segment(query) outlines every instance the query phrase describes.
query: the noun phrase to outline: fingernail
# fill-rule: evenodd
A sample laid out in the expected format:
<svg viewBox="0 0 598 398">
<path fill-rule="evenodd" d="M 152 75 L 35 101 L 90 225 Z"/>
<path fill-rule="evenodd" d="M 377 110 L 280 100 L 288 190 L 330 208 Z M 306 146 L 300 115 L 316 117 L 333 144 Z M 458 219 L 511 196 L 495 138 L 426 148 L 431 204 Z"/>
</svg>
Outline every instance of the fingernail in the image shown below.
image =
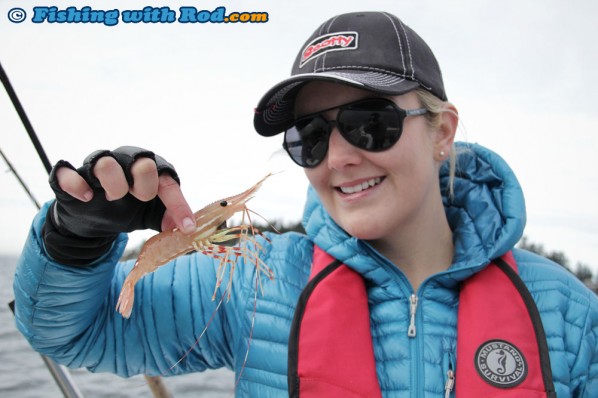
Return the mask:
<svg viewBox="0 0 598 398">
<path fill-rule="evenodd" d="M 86 201 L 90 201 L 93 197 L 93 192 L 90 190 L 87 191 L 83 193 L 83 197 L 85 200 Z"/>
<path fill-rule="evenodd" d="M 187 217 L 188 218 L 184 218 L 182 222 L 183 230 L 186 233 L 190 233 L 194 231 L 196 226 L 196 224 L 191 218 Z"/>
</svg>

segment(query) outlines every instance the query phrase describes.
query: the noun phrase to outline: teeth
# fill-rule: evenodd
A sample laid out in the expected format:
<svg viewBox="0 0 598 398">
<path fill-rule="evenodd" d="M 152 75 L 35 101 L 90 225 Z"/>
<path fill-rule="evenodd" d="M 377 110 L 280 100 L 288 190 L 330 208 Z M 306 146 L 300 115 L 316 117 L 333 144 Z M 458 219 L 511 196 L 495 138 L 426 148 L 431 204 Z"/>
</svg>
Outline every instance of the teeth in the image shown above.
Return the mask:
<svg viewBox="0 0 598 398">
<path fill-rule="evenodd" d="M 374 186 L 375 185 L 379 184 L 381 182 L 381 178 L 377 177 L 356 185 L 352 186 L 340 187 L 340 189 L 343 193 L 348 194 L 356 193 Z"/>
</svg>

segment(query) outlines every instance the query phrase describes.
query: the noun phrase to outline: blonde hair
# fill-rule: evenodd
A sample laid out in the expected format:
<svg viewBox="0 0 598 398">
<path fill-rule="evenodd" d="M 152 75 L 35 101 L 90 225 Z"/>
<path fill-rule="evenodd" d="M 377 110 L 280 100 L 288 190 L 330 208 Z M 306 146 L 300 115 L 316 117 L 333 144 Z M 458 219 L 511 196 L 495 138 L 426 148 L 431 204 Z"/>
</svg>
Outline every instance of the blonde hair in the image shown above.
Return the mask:
<svg viewBox="0 0 598 398">
<path fill-rule="evenodd" d="M 458 114 L 452 109 L 448 108 L 448 102 L 443 101 L 425 89 L 419 88 L 414 91 L 422 105 L 428 112 L 425 116 L 431 129 L 438 129 L 441 123 L 441 119 L 440 115 L 445 112 L 449 112 L 458 117 Z M 457 154 L 456 148 L 453 142 L 453 144 L 449 156 L 449 182 L 448 187 L 450 200 L 454 197 L 454 181 L 456 172 Z"/>
</svg>

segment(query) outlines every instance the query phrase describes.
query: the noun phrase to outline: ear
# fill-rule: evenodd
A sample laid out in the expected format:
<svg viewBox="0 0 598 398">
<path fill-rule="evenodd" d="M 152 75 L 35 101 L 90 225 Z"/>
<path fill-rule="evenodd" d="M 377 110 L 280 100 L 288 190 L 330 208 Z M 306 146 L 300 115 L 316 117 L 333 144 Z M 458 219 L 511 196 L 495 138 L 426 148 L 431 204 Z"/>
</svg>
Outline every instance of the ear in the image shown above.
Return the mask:
<svg viewBox="0 0 598 398">
<path fill-rule="evenodd" d="M 436 133 L 434 146 L 435 148 L 435 156 L 438 160 L 442 161 L 448 157 L 452 149 L 458 124 L 458 112 L 455 106 L 447 102 L 445 111 L 440 114 L 440 123 Z"/>
</svg>

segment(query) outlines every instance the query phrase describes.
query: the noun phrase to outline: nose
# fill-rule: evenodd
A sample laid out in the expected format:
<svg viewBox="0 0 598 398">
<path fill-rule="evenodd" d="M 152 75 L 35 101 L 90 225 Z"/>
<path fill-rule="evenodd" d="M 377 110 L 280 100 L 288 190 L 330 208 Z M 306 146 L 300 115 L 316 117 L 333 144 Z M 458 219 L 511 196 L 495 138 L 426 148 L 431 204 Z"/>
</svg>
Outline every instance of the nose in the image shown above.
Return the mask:
<svg viewBox="0 0 598 398">
<path fill-rule="evenodd" d="M 341 134 L 336 125 L 335 125 L 329 137 L 329 145 L 327 157 L 327 164 L 330 169 L 340 170 L 348 166 L 360 164 L 362 160 L 362 155 L 360 149 L 350 144 Z"/>
</svg>

